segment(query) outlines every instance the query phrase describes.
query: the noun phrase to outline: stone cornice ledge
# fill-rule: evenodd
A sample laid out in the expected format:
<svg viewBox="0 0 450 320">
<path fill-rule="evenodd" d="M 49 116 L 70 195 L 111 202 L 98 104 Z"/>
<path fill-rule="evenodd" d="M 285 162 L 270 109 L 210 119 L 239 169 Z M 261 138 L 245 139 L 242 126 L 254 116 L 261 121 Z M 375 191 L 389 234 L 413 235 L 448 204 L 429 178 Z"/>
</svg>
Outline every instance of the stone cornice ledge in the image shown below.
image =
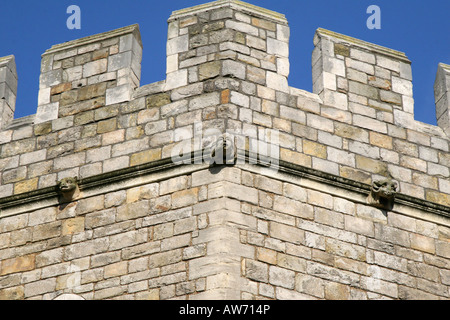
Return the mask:
<svg viewBox="0 0 450 320">
<path fill-rule="evenodd" d="M 338 176 L 306 167 L 283 161 L 280 161 L 279 165 L 276 170 L 267 168 L 263 168 L 266 164 L 259 162 L 259 166 L 245 164 L 242 169 L 271 177 L 271 178 L 293 183 L 304 187 L 346 199 L 352 202 L 370 206 L 367 202 L 367 198 L 371 191 L 371 185 Z M 390 211 L 420 219 L 440 224 L 445 225 L 450 227 L 450 207 L 400 193 L 396 193 L 394 207 Z M 374 207 L 375 210 L 383 211 L 384 216 L 388 212 Z"/>
<path fill-rule="evenodd" d="M 268 176 L 274 179 L 286 181 L 344 198 L 354 202 L 367 205 L 366 199 L 370 192 L 371 185 L 323 172 L 280 160 L 277 166 L 273 166 L 274 161 L 265 162 L 260 160 L 255 164 L 249 164 L 248 152 L 239 150 L 236 167 L 249 171 Z M 161 181 L 181 175 L 190 174 L 197 171 L 207 169 L 209 165 L 201 162 L 204 149 L 193 153 L 184 160 L 190 159 L 192 163 L 203 163 L 186 165 L 181 158 L 180 163 L 174 163 L 171 158 L 164 159 L 141 165 L 127 168 L 94 176 L 80 180 L 79 185 L 82 194 L 82 198 L 91 197 L 96 195 L 134 187 L 145 184 Z M 8 197 L 0 198 L 0 218 L 19 214 L 59 204 L 57 186 L 47 188 Z M 434 203 L 429 201 L 398 193 L 395 199 L 393 211 L 402 214 L 413 216 L 417 218 L 445 225 L 450 226 L 450 207 Z"/>
</svg>

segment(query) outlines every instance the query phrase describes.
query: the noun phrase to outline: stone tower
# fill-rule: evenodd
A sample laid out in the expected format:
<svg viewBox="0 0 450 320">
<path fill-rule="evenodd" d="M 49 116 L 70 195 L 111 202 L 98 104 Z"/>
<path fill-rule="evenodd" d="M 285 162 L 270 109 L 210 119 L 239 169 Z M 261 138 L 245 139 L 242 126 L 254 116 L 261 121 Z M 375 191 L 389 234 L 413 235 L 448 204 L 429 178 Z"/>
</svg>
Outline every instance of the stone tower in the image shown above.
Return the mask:
<svg viewBox="0 0 450 320">
<path fill-rule="evenodd" d="M 39 97 L 36 115 L 13 120 L 17 82 L 14 57 L 0 58 L 0 299 L 208 299 L 450 299 L 450 244 L 449 65 L 439 64 L 435 86 L 437 127 L 415 121 L 411 63 L 403 53 L 322 29 L 316 31 L 312 56 L 313 93 L 289 87 L 289 27 L 284 15 L 235 0 L 221 0 L 173 12 L 168 22 L 167 73 L 165 81 L 140 86 L 142 46 L 138 25 L 131 26 L 54 46 L 42 55 Z"/>
</svg>

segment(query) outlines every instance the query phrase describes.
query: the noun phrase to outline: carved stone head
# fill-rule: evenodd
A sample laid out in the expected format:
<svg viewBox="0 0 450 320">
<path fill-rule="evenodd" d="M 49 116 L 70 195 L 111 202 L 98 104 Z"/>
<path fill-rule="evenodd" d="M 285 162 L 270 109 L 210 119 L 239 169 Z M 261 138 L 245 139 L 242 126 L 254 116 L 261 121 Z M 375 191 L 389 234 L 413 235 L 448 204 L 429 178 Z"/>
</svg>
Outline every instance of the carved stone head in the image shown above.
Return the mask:
<svg viewBox="0 0 450 320">
<path fill-rule="evenodd" d="M 69 178 L 65 178 L 58 182 L 58 189 L 61 193 L 64 199 L 67 200 L 71 200 L 75 198 L 78 194 L 79 192 L 78 181 L 77 177 L 67 177 Z"/>
<path fill-rule="evenodd" d="M 368 203 L 374 206 L 379 208 L 388 210 L 392 209 L 397 189 L 398 184 L 390 179 L 385 179 L 378 181 L 374 181 L 371 188 L 371 192 L 368 198 Z"/>
<path fill-rule="evenodd" d="M 210 164 L 235 164 L 237 158 L 237 154 L 235 144 L 232 136 L 224 134 L 216 140 L 213 144 L 211 148 L 210 160 Z"/>
</svg>

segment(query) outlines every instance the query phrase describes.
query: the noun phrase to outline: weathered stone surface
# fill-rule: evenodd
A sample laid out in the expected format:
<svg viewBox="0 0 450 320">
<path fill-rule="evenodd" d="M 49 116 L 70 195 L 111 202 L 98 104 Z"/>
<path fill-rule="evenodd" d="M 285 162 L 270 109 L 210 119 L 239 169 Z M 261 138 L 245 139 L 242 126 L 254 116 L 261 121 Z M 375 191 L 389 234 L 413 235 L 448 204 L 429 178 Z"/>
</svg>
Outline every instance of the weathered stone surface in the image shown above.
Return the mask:
<svg viewBox="0 0 450 320">
<path fill-rule="evenodd" d="M 220 61 L 215 61 L 211 62 L 202 64 L 199 66 L 198 75 L 200 81 L 218 76 L 220 73 L 221 68 L 221 64 Z"/>
<path fill-rule="evenodd" d="M 5 100 L 0 103 L 0 200 L 0 299 L 54 299 L 64 293 L 80 294 L 84 299 L 389 299 L 449 299 L 449 228 L 445 212 L 450 203 L 448 140 L 446 130 L 448 93 L 446 65 L 440 65 L 435 90 L 439 128 L 415 121 L 411 65 L 404 54 L 322 29 L 316 31 L 312 56 L 314 94 L 289 86 L 289 27 L 283 15 L 237 1 L 221 1 L 174 12 L 169 19 L 166 79 L 140 87 L 141 42 L 137 25 L 54 46 L 42 56 L 37 115 L 13 120 L 17 80 L 9 58 L 0 58 L 0 98 L 3 92 Z M 198 162 L 174 163 L 171 158 L 178 152 L 202 151 L 224 133 L 234 136 L 239 159 L 226 165 L 209 166 L 199 155 Z M 387 206 L 379 206 L 382 188 L 387 177 L 396 182 L 395 199 Z M 58 180 L 77 177 L 79 191 L 72 197 L 65 197 Z M 244 158 L 244 150 L 257 151 L 260 158 Z"/>
<path fill-rule="evenodd" d="M 148 97 L 146 102 L 147 106 L 147 108 L 158 107 L 171 103 L 170 96 L 170 95 L 166 93 L 163 93 L 154 95 Z"/>
<path fill-rule="evenodd" d="M 27 271 L 32 270 L 35 268 L 35 254 L 31 254 L 33 255 L 30 255 L 14 258 L 9 259 L 2 261 L 0 275 L 5 275 L 14 273 Z"/>
<path fill-rule="evenodd" d="M 107 70 L 108 59 L 101 59 L 96 61 L 90 62 L 88 63 L 83 66 L 83 77 L 85 78 L 98 74 L 108 71 Z"/>
</svg>

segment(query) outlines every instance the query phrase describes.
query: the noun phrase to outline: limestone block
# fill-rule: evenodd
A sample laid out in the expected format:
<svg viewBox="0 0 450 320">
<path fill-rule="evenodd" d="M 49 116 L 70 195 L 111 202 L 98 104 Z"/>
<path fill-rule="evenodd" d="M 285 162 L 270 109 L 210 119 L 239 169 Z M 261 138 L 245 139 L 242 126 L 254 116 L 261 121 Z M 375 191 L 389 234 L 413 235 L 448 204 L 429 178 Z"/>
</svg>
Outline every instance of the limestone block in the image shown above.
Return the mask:
<svg viewBox="0 0 450 320">
<path fill-rule="evenodd" d="M 38 111 L 34 126 L 27 125 L 34 117 L 15 122 L 11 130 L 1 131 L 0 198 L 55 185 L 59 178 L 76 175 L 85 181 L 84 198 L 62 205 L 52 200 L 32 204 L 17 215 L 7 206 L 1 211 L 0 236 L 1 257 L 0 266 L 0 298 L 51 299 L 67 288 L 69 266 L 80 267 L 82 285 L 73 289 L 87 298 L 236 298 L 319 299 L 448 297 L 449 276 L 444 261 L 449 257 L 448 232 L 434 205 L 431 213 L 420 208 L 428 203 L 416 199 L 413 210 L 408 206 L 409 196 L 448 206 L 450 188 L 449 145 L 443 130 L 414 121 L 410 64 L 404 56 L 389 49 L 321 31 L 316 34 L 313 60 L 314 95 L 288 86 L 287 79 L 289 72 L 288 49 L 289 29 L 283 17 L 254 7 L 235 0 L 221 0 L 174 14 L 169 22 L 167 79 L 135 90 L 139 84 L 141 48 L 137 34 L 121 31 L 53 48 L 43 56 Z M 192 138 L 200 129 L 192 124 L 202 120 L 205 132 L 237 128 L 256 141 L 263 154 L 268 140 L 278 137 L 275 155 L 293 165 L 281 174 L 253 164 L 224 168 L 197 168 L 188 166 L 154 171 L 149 163 L 168 157 L 178 145 L 174 141 Z M 338 186 L 349 180 L 367 184 L 389 174 L 398 181 L 403 196 L 389 213 L 365 204 L 364 187 L 342 191 Z M 449 92 L 447 67 L 439 66 L 436 88 L 437 119 L 442 129 L 447 128 Z M 130 176 L 123 184 L 114 184 L 115 170 L 121 173 L 141 168 L 151 175 Z M 15 80 L 3 72 L 0 58 L 0 92 L 11 89 Z M 101 188 L 91 187 L 99 173 L 108 179 Z M 287 174 L 298 166 L 304 166 L 305 176 Z M 10 92 L 0 108 L 16 96 Z M 6 117 L 13 119 L 10 105 Z M 334 179 L 333 187 L 325 182 Z"/>
<path fill-rule="evenodd" d="M 444 129 L 447 134 L 450 130 L 450 68 L 447 64 L 439 63 L 438 69 L 434 86 L 436 109 L 436 118 L 440 127 Z"/>
<path fill-rule="evenodd" d="M 346 94 L 339 92 L 333 91 L 326 89 L 320 95 L 325 105 L 332 106 L 339 109 L 343 110 L 347 110 L 348 108 L 348 99 Z"/>
<path fill-rule="evenodd" d="M 384 68 L 400 73 L 400 61 L 397 61 L 386 57 L 380 56 L 382 55 L 377 55 L 377 65 Z"/>
<path fill-rule="evenodd" d="M 412 82 L 408 80 L 403 79 L 393 76 L 392 79 L 392 90 L 395 92 L 411 97 L 413 96 L 412 86 Z"/>
<path fill-rule="evenodd" d="M 166 59 L 166 73 L 168 74 L 178 70 L 178 54 L 171 54 L 173 55 L 168 55 Z"/>
<path fill-rule="evenodd" d="M 220 94 L 217 92 L 213 92 L 211 93 L 205 94 L 198 97 L 192 99 L 189 103 L 189 110 L 192 110 L 203 109 L 210 106 L 215 106 L 220 104 Z"/>
<path fill-rule="evenodd" d="M 247 65 L 247 79 L 250 81 L 263 85 L 265 85 L 266 81 L 266 73 L 263 69 L 255 67 L 249 65 L 248 67 Z"/>
<path fill-rule="evenodd" d="M 143 137 L 145 138 L 131 140 L 114 145 L 111 152 L 112 157 L 116 157 L 135 152 L 142 151 L 148 146 L 149 137 Z"/>
<path fill-rule="evenodd" d="M 225 76 L 230 76 L 228 75 L 234 76 L 240 79 L 245 79 L 246 69 L 245 65 L 241 63 L 229 60 L 224 60 L 222 66 L 222 75 Z"/>
<path fill-rule="evenodd" d="M 365 85 L 368 81 L 368 77 L 366 73 L 356 70 L 349 68 L 347 68 L 347 77 L 349 80 L 353 80 L 358 82 L 365 83 Z"/>
<path fill-rule="evenodd" d="M 258 36 L 259 34 L 258 28 L 255 27 L 246 23 L 229 20 L 228 19 L 225 23 L 225 27 L 231 29 L 238 31 L 255 36 Z"/>
<path fill-rule="evenodd" d="M 264 263 L 258 261 L 247 259 L 245 261 L 245 275 L 250 279 L 261 282 L 265 283 L 268 282 L 269 276 L 268 270 L 268 265 Z"/>
<path fill-rule="evenodd" d="M 308 113 L 307 114 L 306 124 L 310 127 L 321 130 L 329 132 L 334 132 L 334 123 L 333 121 L 323 117 L 314 114 Z"/>
<path fill-rule="evenodd" d="M 168 39 L 172 39 L 178 36 L 179 34 L 179 21 L 170 21 L 168 25 Z"/>
<path fill-rule="evenodd" d="M 290 28 L 286 25 L 278 24 L 277 23 L 276 28 L 277 39 L 284 42 L 288 42 L 290 37 Z"/>
<path fill-rule="evenodd" d="M 125 84 L 120 86 L 112 88 L 106 90 L 106 101 L 105 105 L 110 105 L 119 103 L 127 101 L 130 101 L 132 96 L 133 91 L 132 88 L 130 84 Z"/>
<path fill-rule="evenodd" d="M 268 71 L 266 74 L 266 83 L 267 87 L 280 91 L 288 93 L 290 92 L 288 82 L 286 77 L 281 75 L 280 74 Z"/>
<path fill-rule="evenodd" d="M 438 153 L 436 150 L 429 148 L 421 146 L 419 146 L 419 158 L 429 161 L 437 163 L 438 161 Z"/>
<path fill-rule="evenodd" d="M 333 74 L 328 72 L 320 72 L 315 80 L 313 84 L 313 92 L 320 94 L 324 89 L 327 89 L 331 90 L 336 91 L 336 75 Z"/>
<path fill-rule="evenodd" d="M 402 96 L 402 103 L 403 111 L 413 114 L 414 112 L 414 103 L 415 103 L 413 98 L 408 96 Z"/>
<path fill-rule="evenodd" d="M 402 104 L 402 96 L 392 91 L 380 90 L 380 92 L 379 90 L 381 102 L 382 101 L 393 104 L 400 105 Z M 410 107 L 407 108 L 410 109 Z"/>
<path fill-rule="evenodd" d="M 56 278 L 51 278 L 43 280 L 42 280 L 30 283 L 25 285 L 24 288 L 24 293 L 26 298 L 27 298 L 47 293 L 55 291 L 56 287 Z"/>
<path fill-rule="evenodd" d="M 306 121 L 306 115 L 304 111 L 296 109 L 297 108 L 292 108 L 285 106 L 281 105 L 279 111 L 280 115 L 278 115 L 282 118 L 300 123 L 305 123 Z"/>
<path fill-rule="evenodd" d="M 129 67 L 131 65 L 133 54 L 131 51 L 127 51 L 108 57 L 108 61 L 107 63 L 108 67 L 107 71 L 110 72 Z"/>
<path fill-rule="evenodd" d="M 413 79 L 411 65 L 410 63 L 406 63 L 401 61 L 400 64 L 400 77 L 405 79 L 408 80 L 412 81 Z"/>
<path fill-rule="evenodd" d="M 289 59 L 283 58 L 278 58 L 277 61 L 277 72 L 281 75 L 287 77 L 289 76 L 290 70 L 290 64 Z"/>
<path fill-rule="evenodd" d="M 38 107 L 35 120 L 35 124 L 43 123 L 49 121 L 54 120 L 58 118 L 59 108 L 59 102 L 53 102 L 55 103 L 51 103 L 38 106 Z"/>
<path fill-rule="evenodd" d="M 83 66 L 78 66 L 64 70 L 64 79 L 65 79 L 69 82 L 73 82 L 73 87 L 75 88 L 81 86 L 85 83 L 86 79 L 82 79 L 83 71 Z"/>
<path fill-rule="evenodd" d="M 361 96 L 365 96 L 365 97 L 377 100 L 378 98 L 378 92 L 377 88 L 374 87 L 369 85 L 358 83 L 360 82 L 349 81 L 349 92 L 351 92 L 357 94 Z"/>
<path fill-rule="evenodd" d="M 347 68 L 351 68 L 358 71 L 362 72 L 369 75 L 374 75 L 375 71 L 373 70 L 375 70 L 373 65 L 361 61 L 350 59 L 346 59 L 346 61 L 345 63 Z"/>
<path fill-rule="evenodd" d="M 326 56 L 323 56 L 322 59 L 323 66 L 322 67 L 324 72 L 329 72 L 336 75 L 343 77 L 345 77 L 345 65 L 344 61 L 339 59 Z"/>
<path fill-rule="evenodd" d="M 353 118 L 353 124 L 359 127 L 365 128 L 371 130 L 382 133 L 387 133 L 387 127 L 386 123 L 360 115 L 354 115 Z"/>
<path fill-rule="evenodd" d="M 296 244 L 300 244 L 303 243 L 304 239 L 304 232 L 295 227 L 282 224 L 274 222 L 270 222 L 270 233 L 271 237 Z"/>
<path fill-rule="evenodd" d="M 55 70 L 49 71 L 40 75 L 40 88 L 45 88 L 53 86 L 59 84 L 63 82 L 63 70 L 61 69 L 57 69 Z"/>
<path fill-rule="evenodd" d="M 84 163 L 85 159 L 85 153 L 83 152 L 79 152 L 81 153 L 78 153 L 55 159 L 54 166 L 55 170 L 58 170 L 72 168 L 79 166 Z"/>
<path fill-rule="evenodd" d="M 137 38 L 135 34 L 128 34 L 121 36 L 119 40 L 119 52 L 122 53 L 127 51 L 131 51 L 135 55 L 139 57 L 140 59 L 142 56 L 142 47 Z"/>
<path fill-rule="evenodd" d="M 189 35 L 184 35 L 182 36 L 176 37 L 168 40 L 167 43 L 167 56 L 168 56 L 184 52 L 189 50 Z"/>
<path fill-rule="evenodd" d="M 232 91 L 230 97 L 230 99 L 231 103 L 232 103 L 245 108 L 249 108 L 250 100 L 248 96 L 237 92 Z"/>
<path fill-rule="evenodd" d="M 288 58 L 289 56 L 289 47 L 288 43 L 272 38 L 268 38 L 267 41 L 267 53 L 270 54 L 276 55 L 280 57 L 283 57 Z"/>
<path fill-rule="evenodd" d="M 46 149 L 42 149 L 44 150 L 40 150 L 33 152 L 21 155 L 20 160 L 20 165 L 25 165 L 41 161 L 45 160 L 46 156 Z"/>
<path fill-rule="evenodd" d="M 2 127 L 6 127 L 9 123 L 11 123 L 14 117 L 14 113 L 12 109 L 11 109 L 6 101 L 2 100 L 0 100 L 0 125 L 1 125 L 0 128 Z"/>
<path fill-rule="evenodd" d="M 2 149 L 1 156 L 7 158 L 5 157 L 10 157 L 19 154 L 30 152 L 35 150 L 36 142 L 32 139 L 26 139 L 22 140 L 11 142 L 3 146 Z"/>
<path fill-rule="evenodd" d="M 185 86 L 188 84 L 188 70 L 184 69 L 180 70 L 178 70 L 174 72 L 167 74 L 166 82 L 165 85 L 164 90 L 166 91 Z"/>
<path fill-rule="evenodd" d="M 248 46 L 260 50 L 265 51 L 266 49 L 266 41 L 258 37 L 250 36 L 252 35 L 248 35 L 246 36 L 247 44 Z"/>
<path fill-rule="evenodd" d="M 19 128 L 14 131 L 12 139 L 15 140 L 19 140 L 31 137 L 33 133 L 33 128 L 29 127 L 21 127 L 23 128 Z"/>
<path fill-rule="evenodd" d="M 289 270 L 275 266 L 270 266 L 269 269 L 269 283 L 273 285 L 278 286 L 289 289 L 294 289 L 295 283 L 295 272 L 291 270 Z"/>
<path fill-rule="evenodd" d="M 170 97 L 172 101 L 174 101 L 184 99 L 193 96 L 201 94 L 203 91 L 203 83 L 197 83 L 183 87 L 178 88 L 173 90 Z M 161 108 L 161 114 L 167 114 L 176 109 L 177 109 L 183 105 L 187 104 L 187 101 L 180 101 L 175 103 L 169 104 Z M 181 109 L 177 112 L 181 113 Z"/>
<path fill-rule="evenodd" d="M 45 73 L 52 70 L 53 68 L 54 55 L 50 54 L 51 55 L 43 55 L 41 59 L 41 67 L 40 69 L 41 73 Z"/>
<path fill-rule="evenodd" d="M 2 265 L 0 273 L 1 276 L 17 272 L 21 272 L 25 271 L 32 270 L 35 268 L 35 254 L 31 254 L 33 255 L 29 255 L 15 258 L 7 259 L 3 261 L 2 260 Z"/>
<path fill-rule="evenodd" d="M 198 72 L 198 76 L 200 81 L 210 78 L 213 78 L 219 75 L 220 73 L 221 64 L 220 61 L 212 61 L 214 62 L 205 63 L 199 66 Z"/>
<path fill-rule="evenodd" d="M 0 83 L 5 84 L 14 95 L 18 94 L 17 93 L 17 75 L 14 56 L 8 56 L 6 57 L 0 58 Z M 5 92 L 1 92 L 2 95 Z"/>
<path fill-rule="evenodd" d="M 394 124 L 401 127 L 414 129 L 416 127 L 415 123 L 414 115 L 400 110 L 395 109 L 393 110 L 394 118 Z"/>
<path fill-rule="evenodd" d="M 355 155 L 352 153 L 330 147 L 327 148 L 328 154 L 328 160 L 334 162 L 335 162 L 352 167 L 355 167 Z"/>
<path fill-rule="evenodd" d="M 63 60 L 74 56 L 77 55 L 77 49 L 71 49 L 55 54 L 53 58 L 54 61 Z"/>
<path fill-rule="evenodd" d="M 357 60 L 365 62 L 369 64 L 375 64 L 375 55 L 366 51 L 363 51 L 355 48 L 351 48 L 350 51 L 350 57 Z"/>
<path fill-rule="evenodd" d="M 83 67 L 83 78 L 87 78 L 94 75 L 106 72 L 107 70 L 108 61 L 106 58 L 102 59 L 86 63 Z M 61 69 L 59 69 L 55 71 L 59 71 Z"/>
</svg>

